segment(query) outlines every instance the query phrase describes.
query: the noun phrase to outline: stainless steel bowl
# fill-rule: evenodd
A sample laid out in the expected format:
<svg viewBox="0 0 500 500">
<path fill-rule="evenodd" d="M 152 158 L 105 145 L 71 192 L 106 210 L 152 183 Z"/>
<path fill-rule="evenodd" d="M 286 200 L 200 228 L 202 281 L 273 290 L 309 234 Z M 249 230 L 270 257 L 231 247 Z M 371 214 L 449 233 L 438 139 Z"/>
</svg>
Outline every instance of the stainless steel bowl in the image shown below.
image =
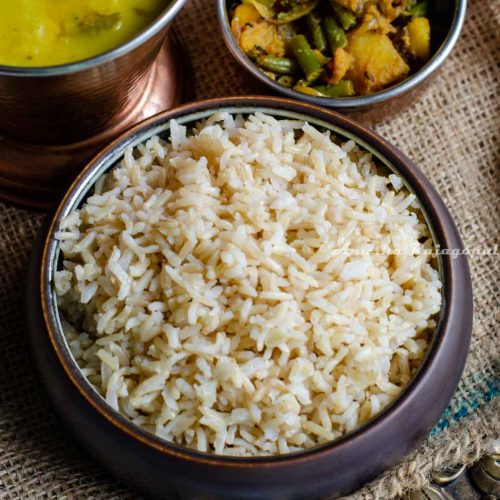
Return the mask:
<svg viewBox="0 0 500 500">
<path fill-rule="evenodd" d="M 296 99 L 342 111 L 360 111 L 368 109 L 385 102 L 411 94 L 434 74 L 449 55 L 457 41 L 465 19 L 467 0 L 434 0 L 433 5 L 434 12 L 431 17 L 432 41 L 432 57 L 421 69 L 400 83 L 389 88 L 371 95 L 340 98 L 334 98 L 311 96 L 280 85 L 265 75 L 239 47 L 231 32 L 229 16 L 229 8 L 238 0 L 216 0 L 218 17 L 223 37 L 228 48 L 237 61 L 259 80 L 277 92 Z"/>
<path fill-rule="evenodd" d="M 149 81 L 145 77 L 163 42 L 168 29 L 186 0 L 171 0 L 161 15 L 149 26 L 128 42 L 110 51 L 92 58 L 63 65 L 47 67 L 22 67 L 0 66 L 0 134 L 26 143 L 61 145 L 85 140 L 126 120 L 128 113 L 141 98 Z"/>
</svg>

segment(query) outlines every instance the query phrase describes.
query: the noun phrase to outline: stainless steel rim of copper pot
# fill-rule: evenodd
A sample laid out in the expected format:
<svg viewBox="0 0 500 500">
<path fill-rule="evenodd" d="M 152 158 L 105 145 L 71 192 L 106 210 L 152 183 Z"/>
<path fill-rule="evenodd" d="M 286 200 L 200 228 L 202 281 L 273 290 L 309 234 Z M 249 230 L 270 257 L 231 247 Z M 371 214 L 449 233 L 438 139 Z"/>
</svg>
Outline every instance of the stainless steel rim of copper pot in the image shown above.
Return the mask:
<svg viewBox="0 0 500 500">
<path fill-rule="evenodd" d="M 416 399 L 423 397 L 422 391 L 432 389 L 443 399 L 426 414 L 424 420 L 431 418 L 432 422 L 427 422 L 426 431 L 436 422 L 449 400 L 462 372 L 470 339 L 472 320 L 472 297 L 470 277 L 466 258 L 461 254 L 457 259 L 448 254 L 442 257 L 442 275 L 444 279 L 444 305 L 433 343 L 414 380 L 388 408 L 359 429 L 335 441 L 300 453 L 271 457 L 234 458 L 197 452 L 163 440 L 141 429 L 110 408 L 81 374 L 69 352 L 62 332 L 58 329 L 52 287 L 52 275 L 56 265 L 56 243 L 53 237 L 63 213 L 72 208 L 92 186 L 93 175 L 104 164 L 109 164 L 110 156 L 116 159 L 118 153 L 130 140 L 146 131 L 153 131 L 168 120 L 210 110 L 239 108 L 246 113 L 248 109 L 263 108 L 296 112 L 331 123 L 369 145 L 396 167 L 402 176 L 417 193 L 425 211 L 436 241 L 444 248 L 463 248 L 459 234 L 442 200 L 424 175 L 400 152 L 375 133 L 341 114 L 305 103 L 282 98 L 245 96 L 209 100 L 188 104 L 160 114 L 136 126 L 118 138 L 91 161 L 74 182 L 61 203 L 52 220 L 44 246 L 40 276 L 40 290 L 44 322 L 54 350 L 67 375 L 75 387 L 91 406 L 113 425 L 138 442 L 165 455 L 205 466 L 223 466 L 237 469 L 245 466 L 271 468 L 297 464 L 310 464 L 313 459 L 329 456 L 357 443 L 358 449 L 374 431 L 381 432 L 389 426 L 399 426 L 404 415 L 410 415 Z M 444 393 L 432 377 L 448 378 L 449 387 Z M 448 355 L 448 362 L 454 361 L 451 368 L 438 359 Z M 424 438 L 421 429 L 417 441 Z M 448 351 L 453 337 L 453 348 Z M 460 334 L 460 341 L 455 337 Z"/>
<path fill-rule="evenodd" d="M 453 49 L 458 39 L 464 23 L 467 9 L 467 0 L 454 0 L 455 6 L 454 17 L 449 31 L 444 41 L 436 52 L 423 68 L 405 80 L 385 90 L 370 95 L 341 98 L 327 98 L 307 95 L 285 87 L 270 79 L 262 72 L 257 67 L 241 50 L 232 35 L 227 8 L 227 0 L 217 0 L 217 12 L 220 28 L 225 42 L 233 57 L 251 73 L 256 78 L 277 92 L 287 96 L 321 106 L 331 107 L 340 110 L 361 110 L 384 102 L 407 93 L 419 86 L 440 68 Z"/>
<path fill-rule="evenodd" d="M 85 70 L 114 60 L 132 51 L 156 35 L 166 26 L 171 22 L 185 4 L 186 0 L 172 0 L 163 13 L 151 24 L 144 29 L 136 36 L 127 42 L 109 51 L 91 58 L 66 64 L 52 66 L 34 67 L 23 67 L 0 65 L 0 76 L 35 77 L 57 76 L 70 74 Z"/>
</svg>

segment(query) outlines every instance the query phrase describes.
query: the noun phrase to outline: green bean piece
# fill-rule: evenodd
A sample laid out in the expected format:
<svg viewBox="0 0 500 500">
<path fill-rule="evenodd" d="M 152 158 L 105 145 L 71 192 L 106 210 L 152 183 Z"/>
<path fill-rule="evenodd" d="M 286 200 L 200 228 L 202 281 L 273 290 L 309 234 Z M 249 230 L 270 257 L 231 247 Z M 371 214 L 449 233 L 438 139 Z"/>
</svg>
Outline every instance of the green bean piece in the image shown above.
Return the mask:
<svg viewBox="0 0 500 500">
<path fill-rule="evenodd" d="M 296 35 L 291 39 L 290 44 L 291 49 L 300 66 L 305 74 L 307 82 L 311 83 L 319 77 L 322 71 L 322 67 L 312 50 L 304 35 Z"/>
<path fill-rule="evenodd" d="M 292 76 L 288 75 L 282 75 L 278 77 L 277 82 L 278 83 L 283 86 L 289 88 L 293 87 L 295 80 Z"/>
<path fill-rule="evenodd" d="M 429 6 L 428 1 L 424 0 L 424 1 L 418 3 L 411 8 L 409 12 L 412 18 L 417 17 L 423 17 L 427 16 L 428 12 L 428 8 Z"/>
<path fill-rule="evenodd" d="M 325 35 L 321 26 L 321 18 L 319 14 L 315 11 L 309 14 L 306 18 L 307 26 L 312 40 L 314 45 L 319 51 L 324 52 L 327 47 L 327 41 Z"/>
<path fill-rule="evenodd" d="M 333 97 L 333 98 L 353 96 L 355 93 L 353 85 L 350 80 L 343 80 L 336 84 L 318 86 L 312 87 L 315 91 L 327 97 Z"/>
<path fill-rule="evenodd" d="M 288 75 L 296 73 L 300 71 L 300 67 L 295 60 L 287 58 L 278 57 L 267 55 L 265 56 L 257 57 L 257 65 L 266 70 L 274 72 L 280 74 Z"/>
<path fill-rule="evenodd" d="M 344 7 L 340 5 L 334 0 L 330 0 L 331 5 L 337 19 L 344 30 L 348 30 L 353 27 L 356 23 L 356 18 L 353 13 Z"/>
<path fill-rule="evenodd" d="M 344 48 L 347 44 L 347 38 L 343 30 L 332 17 L 327 17 L 324 21 L 324 28 L 327 39 L 333 55 L 337 48 Z"/>
</svg>

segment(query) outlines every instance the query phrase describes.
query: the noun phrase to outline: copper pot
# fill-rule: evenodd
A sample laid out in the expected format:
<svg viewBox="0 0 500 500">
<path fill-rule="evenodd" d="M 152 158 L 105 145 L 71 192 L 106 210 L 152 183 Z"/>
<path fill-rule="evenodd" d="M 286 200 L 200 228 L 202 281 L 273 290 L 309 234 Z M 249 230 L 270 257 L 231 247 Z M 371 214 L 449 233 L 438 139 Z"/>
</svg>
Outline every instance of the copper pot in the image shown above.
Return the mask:
<svg viewBox="0 0 500 500">
<path fill-rule="evenodd" d="M 82 141 L 114 127 L 127 118 L 128 113 L 141 98 L 149 81 L 145 76 L 158 53 L 173 19 L 183 6 L 185 0 L 172 0 L 162 14 L 148 27 L 127 43 L 99 56 L 69 64 L 49 67 L 20 67 L 0 66 L 0 134 L 30 144 L 63 145 Z"/>
</svg>

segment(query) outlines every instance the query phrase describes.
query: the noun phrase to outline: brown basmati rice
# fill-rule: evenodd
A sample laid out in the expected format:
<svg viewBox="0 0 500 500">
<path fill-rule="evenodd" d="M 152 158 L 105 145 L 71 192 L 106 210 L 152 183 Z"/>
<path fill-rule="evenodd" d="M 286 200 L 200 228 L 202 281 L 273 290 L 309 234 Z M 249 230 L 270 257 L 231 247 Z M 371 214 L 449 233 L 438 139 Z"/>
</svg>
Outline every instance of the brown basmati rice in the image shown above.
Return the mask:
<svg viewBox="0 0 500 500">
<path fill-rule="evenodd" d="M 63 219 L 57 235 L 64 258 L 63 268 L 56 273 L 55 284 L 68 343 L 83 373 L 112 407 L 136 424 L 165 439 L 201 451 L 240 456 L 280 454 L 302 450 L 334 439 L 356 428 L 381 411 L 405 387 L 424 356 L 441 302 L 439 273 L 431 265 L 432 242 L 414 196 L 406 191 L 399 176 L 379 174 L 371 156 L 350 141 L 338 146 L 330 135 L 300 121 L 281 120 L 259 113 L 245 118 L 220 112 L 188 132 L 173 120 L 168 144 L 155 136 L 134 150 L 126 150 L 122 162 L 96 188 L 83 206 Z"/>
</svg>

